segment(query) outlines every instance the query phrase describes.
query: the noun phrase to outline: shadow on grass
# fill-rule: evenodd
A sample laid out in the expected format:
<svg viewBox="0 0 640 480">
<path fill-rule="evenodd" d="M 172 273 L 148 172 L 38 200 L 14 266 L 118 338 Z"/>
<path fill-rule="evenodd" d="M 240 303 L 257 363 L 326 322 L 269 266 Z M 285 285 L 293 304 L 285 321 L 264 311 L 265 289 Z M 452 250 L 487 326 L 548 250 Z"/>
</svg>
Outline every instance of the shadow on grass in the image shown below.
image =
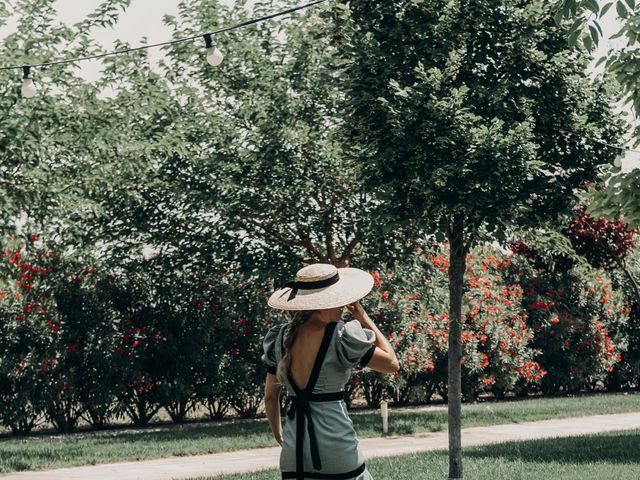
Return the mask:
<svg viewBox="0 0 640 480">
<path fill-rule="evenodd" d="M 533 462 L 582 463 L 602 462 L 627 464 L 628 463 L 640 463 L 640 430 L 629 430 L 631 431 L 607 432 L 594 436 L 584 435 L 571 437 L 509 442 L 483 446 L 464 448 L 463 456 L 477 459 L 484 458 L 501 458 L 507 460 Z"/>
</svg>

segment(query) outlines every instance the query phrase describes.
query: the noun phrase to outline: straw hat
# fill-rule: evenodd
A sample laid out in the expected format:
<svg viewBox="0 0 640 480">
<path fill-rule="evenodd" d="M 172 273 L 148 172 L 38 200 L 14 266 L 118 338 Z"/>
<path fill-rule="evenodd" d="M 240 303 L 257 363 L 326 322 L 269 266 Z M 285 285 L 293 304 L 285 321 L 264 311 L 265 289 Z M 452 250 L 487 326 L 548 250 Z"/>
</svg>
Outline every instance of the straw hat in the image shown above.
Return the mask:
<svg viewBox="0 0 640 480">
<path fill-rule="evenodd" d="M 285 310 L 309 310 L 334 308 L 349 304 L 367 295 L 373 287 L 374 281 L 371 274 L 360 269 L 350 267 L 338 268 L 330 264 L 316 263 L 304 267 L 298 270 L 295 281 L 288 282 L 273 293 L 267 303 L 273 308 Z"/>
</svg>

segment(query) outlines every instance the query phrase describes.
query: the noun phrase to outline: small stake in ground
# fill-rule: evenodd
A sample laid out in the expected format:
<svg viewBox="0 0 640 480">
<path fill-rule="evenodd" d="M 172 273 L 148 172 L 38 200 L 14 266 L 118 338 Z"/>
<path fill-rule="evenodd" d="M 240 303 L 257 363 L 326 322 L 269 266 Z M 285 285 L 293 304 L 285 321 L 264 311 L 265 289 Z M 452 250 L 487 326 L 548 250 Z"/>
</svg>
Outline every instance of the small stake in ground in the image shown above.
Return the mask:
<svg viewBox="0 0 640 480">
<path fill-rule="evenodd" d="M 381 410 L 383 429 L 383 433 L 388 433 L 388 402 L 386 401 L 382 401 L 381 404 Z"/>
</svg>

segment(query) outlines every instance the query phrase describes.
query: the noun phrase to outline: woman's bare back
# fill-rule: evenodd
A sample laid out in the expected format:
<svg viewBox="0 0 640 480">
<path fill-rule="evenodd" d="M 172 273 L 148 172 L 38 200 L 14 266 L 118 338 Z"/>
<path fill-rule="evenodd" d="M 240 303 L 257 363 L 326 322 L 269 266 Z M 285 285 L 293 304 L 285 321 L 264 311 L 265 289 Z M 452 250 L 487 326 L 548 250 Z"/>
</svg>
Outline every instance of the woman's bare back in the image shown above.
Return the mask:
<svg viewBox="0 0 640 480">
<path fill-rule="evenodd" d="M 325 322 L 324 327 L 305 323 L 298 328 L 298 332 L 290 351 L 291 361 L 290 369 L 291 375 L 297 386 L 301 389 L 305 389 L 308 384 L 313 366 L 321 344 L 327 324 Z"/>
</svg>

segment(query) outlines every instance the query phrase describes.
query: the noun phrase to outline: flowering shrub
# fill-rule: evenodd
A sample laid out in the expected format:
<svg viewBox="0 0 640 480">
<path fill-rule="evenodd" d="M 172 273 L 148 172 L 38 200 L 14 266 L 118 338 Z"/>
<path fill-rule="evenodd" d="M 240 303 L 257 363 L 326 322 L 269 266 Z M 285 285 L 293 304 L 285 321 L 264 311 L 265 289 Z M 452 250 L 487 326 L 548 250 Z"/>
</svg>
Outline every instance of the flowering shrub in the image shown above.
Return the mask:
<svg viewBox="0 0 640 480">
<path fill-rule="evenodd" d="M 586 258 L 594 268 L 609 270 L 618 267 L 624 268 L 623 263 L 624 259 L 636 244 L 636 236 L 640 232 L 640 228 L 628 229 L 628 225 L 622 218 L 612 221 L 602 217 L 596 219 L 586 213 L 587 204 L 580 204 L 576 217 L 563 229 L 563 233 L 568 237 L 575 251 Z"/>
<path fill-rule="evenodd" d="M 578 206 L 576 217 L 563 229 L 563 233 L 568 237 L 577 253 L 585 257 L 590 264 L 597 269 L 602 268 L 609 274 L 616 290 L 622 291 L 629 304 L 616 313 L 623 315 L 629 315 L 628 322 L 618 328 L 614 324 L 610 332 L 614 343 L 619 343 L 618 338 L 628 342 L 628 349 L 620 351 L 621 361 L 608 373 L 605 383 L 608 391 L 628 387 L 635 387 L 640 377 L 640 294 L 638 287 L 637 261 L 629 261 L 629 257 L 636 255 L 636 236 L 640 232 L 640 228 L 631 229 L 621 216 L 618 220 L 609 220 L 604 217 L 596 218 L 586 214 L 586 204 Z"/>
<path fill-rule="evenodd" d="M 114 344 L 114 327 L 118 319 L 109 303 L 102 298 L 101 278 L 95 268 L 80 266 L 70 259 L 65 259 L 59 266 L 53 293 L 55 299 L 57 315 L 63 328 L 56 329 L 56 349 L 59 353 L 57 387 L 48 398 L 48 419 L 62 432 L 73 430 L 79 417 L 83 417 L 96 428 L 104 427 L 108 418 L 113 412 L 115 373 L 112 367 L 113 357 L 111 350 Z"/>
<path fill-rule="evenodd" d="M 47 398 L 57 387 L 60 352 L 56 350 L 56 338 L 64 327 L 57 315 L 54 301 L 51 295 L 51 274 L 58 264 L 58 254 L 34 245 L 37 240 L 37 235 L 30 235 L 26 240 L 14 237 L 2 240 L 2 256 L 0 260 L 0 359 L 0 406 L 0 418 L 3 424 L 9 426 L 14 434 L 24 434 L 30 431 L 47 408 Z"/>
<path fill-rule="evenodd" d="M 221 419 L 232 407 L 242 418 L 255 416 L 263 398 L 265 373 L 261 360 L 263 335 L 274 322 L 288 321 L 286 314 L 269 310 L 265 303 L 268 286 L 236 275 L 205 280 L 187 272 L 155 276 L 150 265 L 115 276 L 58 256 L 36 238 L 4 240 L 0 270 L 0 421 L 15 433 L 28 433 L 42 416 L 62 432 L 72 431 L 82 415 L 95 427 L 103 427 L 111 416 L 126 415 L 137 425 L 145 425 L 161 407 L 178 423 L 200 402 L 206 405 L 212 418 Z M 547 393 L 590 388 L 614 375 L 627 348 L 629 307 L 611 286 L 608 276 L 591 270 L 577 278 L 572 270 L 574 259 L 555 256 L 551 264 L 541 250 L 519 243 L 508 258 L 489 247 L 478 247 L 468 255 L 462 321 L 462 394 L 467 401 L 489 391 L 497 398 L 510 391 L 523 395 L 535 388 Z M 350 398 L 360 391 L 372 408 L 387 396 L 399 404 L 429 400 L 435 392 L 447 397 L 449 306 L 447 245 L 435 255 L 418 254 L 389 272 L 371 272 L 375 288 L 362 302 L 380 329 L 387 333 L 402 366 L 398 373 L 386 374 L 367 369 L 357 371 L 346 388 Z"/>
<path fill-rule="evenodd" d="M 223 328 L 220 345 L 225 353 L 222 374 L 219 381 L 227 382 L 225 392 L 234 410 L 243 418 L 255 416 L 264 396 L 264 386 L 266 371 L 261 361 L 262 350 L 262 338 L 271 324 L 271 320 L 266 313 L 267 306 L 261 295 L 260 284 L 240 281 L 228 288 L 233 291 L 234 307 L 225 309 L 229 319 Z M 275 320 L 280 323 L 281 319 Z"/>
<path fill-rule="evenodd" d="M 388 332 L 388 337 L 393 346 L 400 363 L 400 371 L 389 374 L 385 374 L 365 369 L 355 376 L 363 391 L 365 398 L 370 406 L 377 406 L 381 396 L 386 394 L 398 404 L 405 404 L 413 400 L 428 400 L 446 377 L 446 366 L 436 364 L 442 361 L 442 351 L 436 351 L 439 346 L 417 328 L 421 320 L 416 323 L 414 317 L 423 317 L 427 305 L 446 305 L 446 283 L 443 276 L 439 275 L 434 264 L 416 255 L 413 262 L 398 266 L 394 271 L 384 272 L 372 272 L 374 279 L 374 287 L 370 295 L 363 299 L 363 305 L 381 331 Z M 420 387 L 426 390 L 422 392 L 423 398 L 415 399 L 415 394 Z"/>
<path fill-rule="evenodd" d="M 498 397 L 517 387 L 518 383 L 537 383 L 546 373 L 533 359 L 534 353 L 529 344 L 534 334 L 526 325 L 526 314 L 521 307 L 522 290 L 519 285 L 506 283 L 501 272 L 510 262 L 486 246 L 467 255 L 466 291 L 463 303 L 463 327 L 461 339 L 463 347 L 462 371 L 463 395 L 469 400 L 484 392 L 491 392 Z M 411 396 L 411 391 L 420 386 L 427 401 L 436 390 L 445 397 L 447 393 L 449 319 L 448 314 L 448 284 L 447 280 L 448 256 L 445 251 L 443 255 L 430 256 L 429 263 L 413 263 L 390 274 L 373 273 L 375 284 L 373 298 L 378 299 L 379 305 L 372 310 L 377 319 L 386 322 L 382 328 L 389 328 L 389 338 L 400 361 L 401 369 L 397 374 L 391 374 L 387 382 L 393 399 L 404 404 Z M 364 385 L 372 382 L 371 373 L 361 379 Z M 387 283 L 395 279 L 393 286 Z"/>
<path fill-rule="evenodd" d="M 594 270 L 583 272 L 578 276 L 563 268 L 559 272 L 544 262 L 545 255 L 523 242 L 517 242 L 512 247 L 514 253 L 510 277 L 522 285 L 525 293 L 523 304 L 528 312 L 528 324 L 534 331 L 533 345 L 538 351 L 537 360 L 548 373 L 543 379 L 541 386 L 543 393 L 548 394 L 561 391 L 575 392 L 582 388 L 594 389 L 597 381 L 603 381 L 621 359 L 621 351 L 626 348 L 626 340 L 621 337 L 612 342 L 610 329 L 619 330 L 619 324 L 626 322 L 628 314 L 621 294 L 612 290 L 610 283 L 604 275 Z M 532 251 L 537 256 L 537 262 L 531 262 Z"/>
<path fill-rule="evenodd" d="M 470 385 L 470 394 L 490 391 L 499 398 L 509 391 L 520 392 L 521 388 L 537 384 L 547 373 L 534 359 L 536 351 L 531 342 L 534 333 L 527 324 L 527 312 L 522 307 L 523 290 L 520 284 L 508 281 L 504 272 L 511 264 L 510 259 L 491 247 L 485 246 L 475 250 L 467 256 L 466 284 L 468 289 L 465 295 L 465 311 L 462 339 L 464 355 L 463 373 L 466 384 Z"/>
</svg>

